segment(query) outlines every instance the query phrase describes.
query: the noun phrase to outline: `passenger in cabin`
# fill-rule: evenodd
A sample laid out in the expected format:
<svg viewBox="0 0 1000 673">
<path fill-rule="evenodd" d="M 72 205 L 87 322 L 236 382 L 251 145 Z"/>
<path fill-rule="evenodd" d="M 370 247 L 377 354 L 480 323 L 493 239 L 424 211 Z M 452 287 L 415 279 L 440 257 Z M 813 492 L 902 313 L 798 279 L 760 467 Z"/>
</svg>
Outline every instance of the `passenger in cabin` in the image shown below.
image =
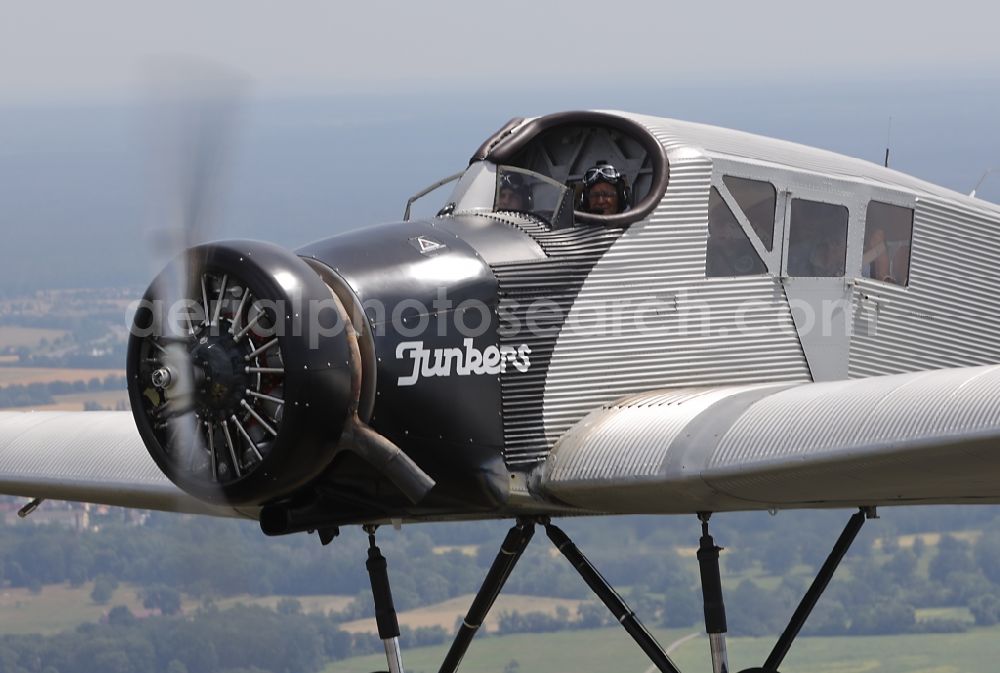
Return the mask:
<svg viewBox="0 0 1000 673">
<path fill-rule="evenodd" d="M 811 252 L 809 260 L 811 271 L 808 275 L 818 277 L 832 277 L 843 276 L 845 271 L 845 256 L 846 252 L 843 242 L 837 240 L 834 236 L 828 235 L 819 240 Z"/>
<path fill-rule="evenodd" d="M 726 277 L 755 275 L 765 273 L 766 268 L 750 242 L 737 223 L 710 216 L 709 221 L 709 232 L 706 256 L 706 277 Z"/>
<path fill-rule="evenodd" d="M 590 213 L 604 215 L 611 215 L 623 212 L 630 207 L 631 191 L 626 178 L 613 166 L 605 161 L 599 161 L 595 166 L 584 172 L 582 197 L 584 210 Z"/>
<path fill-rule="evenodd" d="M 862 263 L 864 276 L 885 281 L 892 281 L 890 274 L 890 260 L 885 231 L 879 227 L 872 227 L 867 232 Z"/>
<path fill-rule="evenodd" d="M 871 278 L 900 285 L 907 285 L 909 274 L 910 247 L 908 238 L 900 241 L 893 241 L 889 240 L 885 230 L 880 227 L 870 227 L 866 232 L 866 237 L 862 265 L 862 273 L 864 277 Z"/>
<path fill-rule="evenodd" d="M 811 223 L 799 224 L 798 241 L 794 241 L 789 254 L 788 269 L 790 275 L 798 277 L 836 277 L 844 275 L 846 250 L 845 241 L 832 232 L 827 231 Z"/>
<path fill-rule="evenodd" d="M 531 209 L 531 189 L 524 177 L 520 174 L 507 172 L 500 177 L 500 186 L 496 201 L 495 210 L 523 211 Z"/>
</svg>

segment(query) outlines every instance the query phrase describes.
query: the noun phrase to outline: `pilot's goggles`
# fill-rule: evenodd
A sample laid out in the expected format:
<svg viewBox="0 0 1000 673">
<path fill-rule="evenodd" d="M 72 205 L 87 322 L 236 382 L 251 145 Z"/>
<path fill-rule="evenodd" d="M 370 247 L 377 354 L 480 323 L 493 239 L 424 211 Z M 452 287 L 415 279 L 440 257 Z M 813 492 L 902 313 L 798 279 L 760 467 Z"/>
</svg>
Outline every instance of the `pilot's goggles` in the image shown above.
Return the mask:
<svg viewBox="0 0 1000 673">
<path fill-rule="evenodd" d="M 508 188 L 516 191 L 524 189 L 526 186 L 524 177 L 519 174 L 513 173 L 504 173 L 500 179 L 500 188 Z"/>
<path fill-rule="evenodd" d="M 603 179 L 615 183 L 622 179 L 621 173 L 615 168 L 609 165 L 594 167 L 589 169 L 585 172 L 583 180 L 586 185 L 591 185 Z"/>
</svg>

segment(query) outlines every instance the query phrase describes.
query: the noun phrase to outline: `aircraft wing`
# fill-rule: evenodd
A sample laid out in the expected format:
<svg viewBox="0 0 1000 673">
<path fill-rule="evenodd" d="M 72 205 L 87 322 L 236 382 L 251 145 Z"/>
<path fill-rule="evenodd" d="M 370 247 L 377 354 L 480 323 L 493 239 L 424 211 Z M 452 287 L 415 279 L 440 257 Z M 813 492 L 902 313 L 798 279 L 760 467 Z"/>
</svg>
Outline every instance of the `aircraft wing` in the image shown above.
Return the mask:
<svg viewBox="0 0 1000 673">
<path fill-rule="evenodd" d="M 67 500 L 157 510 L 227 516 L 246 516 L 235 509 L 208 505 L 184 493 L 165 477 L 146 451 L 129 412 L 0 412 L 0 493 L 25 497 Z"/>
<path fill-rule="evenodd" d="M 654 391 L 626 398 L 591 412 L 559 440 L 540 471 L 538 486 L 548 496 L 577 507 L 608 513 L 657 513 L 929 503 L 1000 503 L 1000 366 L 940 370 L 833 382 Z"/>
</svg>

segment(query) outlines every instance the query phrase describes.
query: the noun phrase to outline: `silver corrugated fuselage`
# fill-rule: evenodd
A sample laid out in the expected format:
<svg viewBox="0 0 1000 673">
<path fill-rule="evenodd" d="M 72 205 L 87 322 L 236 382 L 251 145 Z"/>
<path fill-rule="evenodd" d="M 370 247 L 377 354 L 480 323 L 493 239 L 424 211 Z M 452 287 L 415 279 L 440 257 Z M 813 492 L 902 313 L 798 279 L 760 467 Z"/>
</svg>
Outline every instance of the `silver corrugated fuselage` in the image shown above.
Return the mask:
<svg viewBox="0 0 1000 673">
<path fill-rule="evenodd" d="M 561 232 L 559 255 L 576 245 L 575 258 L 588 260 L 579 288 L 565 304 L 566 318 L 541 365 L 531 378 L 508 376 L 504 382 L 505 455 L 510 464 L 532 463 L 544 457 L 554 442 L 592 409 L 630 394 L 654 389 L 831 380 L 1000 362 L 1000 237 L 1000 209 L 865 161 L 790 143 L 707 126 L 634 115 L 624 115 L 644 125 L 664 145 L 670 165 L 670 183 L 654 213 L 620 233 L 608 248 L 587 248 L 594 231 Z M 774 250 L 765 258 L 768 274 L 730 278 L 705 278 L 709 191 L 726 174 L 772 182 L 778 194 Z M 792 278 L 785 272 L 782 243 L 787 244 L 787 204 L 793 195 L 843 205 L 850 211 L 846 275 L 835 279 Z M 860 277 L 866 206 L 871 199 L 914 209 L 910 282 L 904 287 Z M 495 265 L 501 288 L 501 303 L 518 296 L 516 287 L 545 280 L 537 265 Z M 567 270 L 544 286 L 558 302 Z M 818 322 L 803 319 L 795 306 L 811 307 Z"/>
</svg>

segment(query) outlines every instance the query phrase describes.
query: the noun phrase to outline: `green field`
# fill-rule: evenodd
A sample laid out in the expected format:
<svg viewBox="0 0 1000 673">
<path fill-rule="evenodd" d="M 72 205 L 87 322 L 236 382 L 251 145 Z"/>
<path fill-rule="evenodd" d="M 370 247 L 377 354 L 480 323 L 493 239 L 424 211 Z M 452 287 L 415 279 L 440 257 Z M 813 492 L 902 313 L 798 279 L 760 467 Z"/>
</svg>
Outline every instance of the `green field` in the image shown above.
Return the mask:
<svg viewBox="0 0 1000 673">
<path fill-rule="evenodd" d="M 466 594 L 440 603 L 400 612 L 398 616 L 399 624 L 413 628 L 440 626 L 450 632 L 457 620 L 465 615 L 474 598 L 474 594 Z M 501 594 L 482 627 L 484 632 L 495 630 L 500 615 L 505 612 L 539 612 L 555 616 L 558 605 L 566 608 L 570 614 L 575 614 L 579 605 L 588 601 L 507 594 Z M 354 633 L 376 633 L 377 629 L 374 617 L 366 618 L 340 624 L 340 629 Z"/>
<path fill-rule="evenodd" d="M 996 670 L 1000 627 L 955 634 L 902 635 L 893 636 L 801 638 L 797 640 L 780 670 L 784 673 L 990 673 Z M 517 635 L 483 638 L 475 641 L 461 667 L 462 673 L 501 673 L 516 660 L 518 673 L 646 673 L 651 665 L 621 628 L 614 628 L 541 635 Z M 762 664 L 775 638 L 731 638 L 728 642 L 731 670 L 738 671 Z M 707 673 L 711 670 L 706 637 L 697 637 L 682 644 L 670 657 L 684 673 Z M 447 646 L 404 650 L 403 663 L 407 673 L 432 673 L 437 670 Z M 324 673 L 366 673 L 386 669 L 384 655 L 373 655 L 336 662 L 325 669 Z M 691 631 L 655 629 L 654 634 L 665 647 Z"/>
<path fill-rule="evenodd" d="M 74 628 L 81 623 L 99 621 L 113 605 L 126 605 L 134 612 L 143 610 L 141 602 L 136 598 L 136 588 L 123 585 L 116 589 L 110 602 L 106 605 L 98 605 L 89 598 L 94 583 L 89 582 L 78 588 L 52 585 L 43 587 L 40 593 L 32 593 L 25 589 L 4 589 L 0 595 L 0 622 L 4 634 L 17 634 L 38 633 L 49 634 Z"/>
<path fill-rule="evenodd" d="M 96 604 L 89 598 L 94 583 L 89 582 L 80 587 L 73 588 L 62 585 L 47 585 L 38 593 L 32 593 L 26 589 L 6 589 L 0 592 L 0 632 L 7 634 L 20 634 L 37 633 L 50 634 L 73 629 L 82 623 L 100 621 L 112 606 L 124 605 L 138 615 L 145 610 L 137 596 L 139 588 L 125 584 L 120 585 L 115 591 L 111 600 L 105 605 Z M 299 601 L 304 612 L 326 612 L 343 610 L 352 599 L 350 596 L 318 596 L 292 597 Z M 251 604 L 262 605 L 273 609 L 283 596 L 237 596 L 216 601 L 216 605 L 222 609 L 241 604 Z M 182 609 L 186 612 L 199 608 L 200 603 L 186 598 L 182 603 Z"/>
</svg>

